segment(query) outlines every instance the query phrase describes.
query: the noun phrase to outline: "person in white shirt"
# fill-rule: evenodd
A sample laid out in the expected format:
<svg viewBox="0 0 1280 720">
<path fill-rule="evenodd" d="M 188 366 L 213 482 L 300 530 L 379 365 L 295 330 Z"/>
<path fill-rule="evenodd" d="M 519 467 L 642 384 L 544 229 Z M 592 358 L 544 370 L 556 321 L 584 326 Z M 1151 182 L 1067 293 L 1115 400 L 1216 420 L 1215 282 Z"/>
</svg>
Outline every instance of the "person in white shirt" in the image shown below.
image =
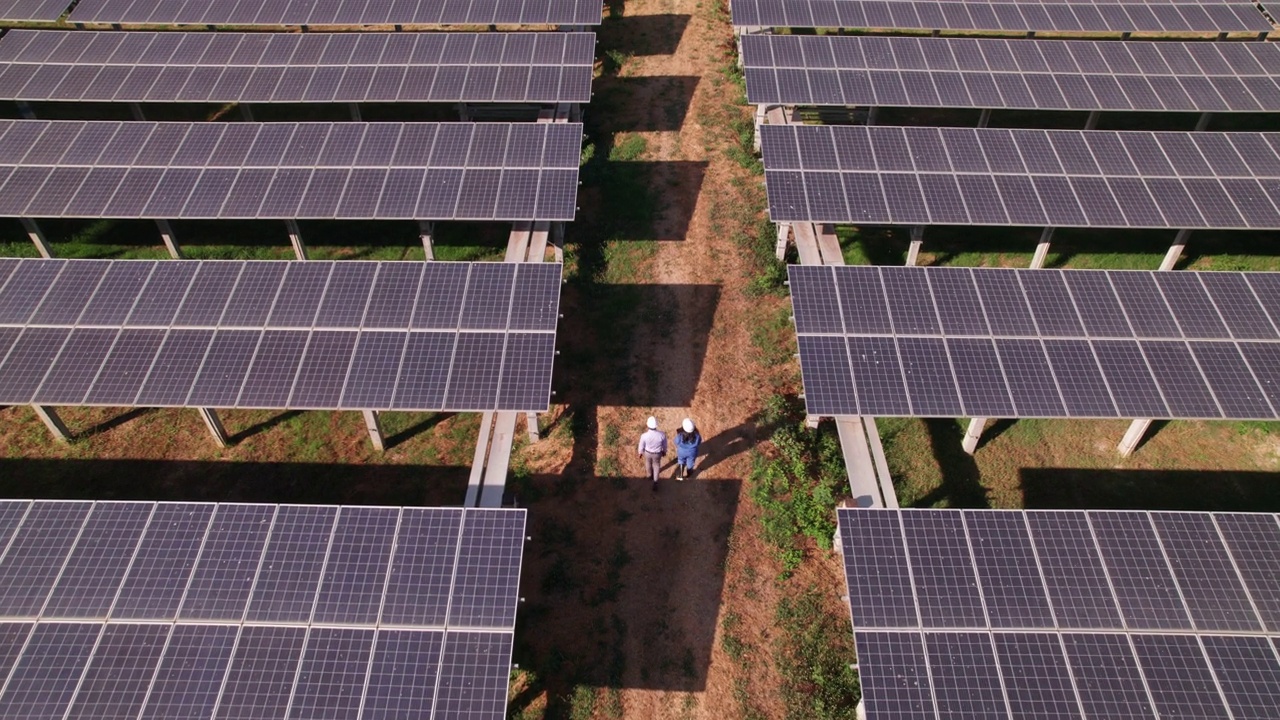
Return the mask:
<svg viewBox="0 0 1280 720">
<path fill-rule="evenodd" d="M 641 435 L 638 445 L 638 456 L 643 458 L 646 466 L 646 471 L 652 476 L 652 489 L 656 491 L 662 462 L 667 450 L 667 435 L 659 429 L 656 417 L 650 416 L 647 421 L 647 430 Z"/>
</svg>

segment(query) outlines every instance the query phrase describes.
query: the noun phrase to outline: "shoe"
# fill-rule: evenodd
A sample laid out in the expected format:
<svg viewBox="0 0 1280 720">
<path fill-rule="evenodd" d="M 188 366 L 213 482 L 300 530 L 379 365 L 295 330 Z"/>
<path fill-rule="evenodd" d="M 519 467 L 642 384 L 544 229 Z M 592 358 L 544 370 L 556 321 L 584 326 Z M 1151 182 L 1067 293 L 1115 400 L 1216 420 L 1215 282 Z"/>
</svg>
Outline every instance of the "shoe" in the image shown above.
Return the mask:
<svg viewBox="0 0 1280 720">
<path fill-rule="evenodd" d="M 685 469 L 682 465 L 678 465 L 674 476 L 677 481 L 683 481 L 685 478 Z"/>
</svg>

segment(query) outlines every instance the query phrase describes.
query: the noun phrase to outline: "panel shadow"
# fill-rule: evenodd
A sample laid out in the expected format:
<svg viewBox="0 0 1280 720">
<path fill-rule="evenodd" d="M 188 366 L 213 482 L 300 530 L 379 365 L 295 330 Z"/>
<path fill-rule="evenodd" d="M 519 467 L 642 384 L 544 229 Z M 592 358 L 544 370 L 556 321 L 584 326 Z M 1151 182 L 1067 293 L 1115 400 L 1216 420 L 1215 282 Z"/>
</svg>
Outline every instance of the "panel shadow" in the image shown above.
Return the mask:
<svg viewBox="0 0 1280 720">
<path fill-rule="evenodd" d="M 691 15 L 675 14 L 658 14 L 616 17 L 608 19 L 599 30 L 600 46 L 611 48 L 610 52 L 616 52 L 626 55 L 642 56 L 661 55 L 674 55 L 691 19 Z"/>
<path fill-rule="evenodd" d="M 1031 509 L 1126 509 L 1273 512 L 1280 511 L 1280 474 L 1252 471 L 1176 470 L 1131 470 L 1072 468 L 1023 468 L 1019 470 L 1025 507 Z"/>
<path fill-rule="evenodd" d="M 678 131 L 682 129 L 700 79 L 698 76 L 606 76 L 598 77 L 594 85 L 594 96 L 587 113 L 609 113 L 607 125 L 610 132 L 643 132 Z"/>
<path fill-rule="evenodd" d="M 566 228 L 569 233 L 581 232 L 584 226 L 594 228 L 597 240 L 642 240 L 683 241 L 688 231 L 708 166 L 707 161 L 632 161 L 606 160 L 592 162 L 583 169 L 583 182 L 579 188 L 578 201 L 579 212 L 575 222 Z M 667 188 L 661 197 L 655 197 L 647 188 Z"/>
</svg>

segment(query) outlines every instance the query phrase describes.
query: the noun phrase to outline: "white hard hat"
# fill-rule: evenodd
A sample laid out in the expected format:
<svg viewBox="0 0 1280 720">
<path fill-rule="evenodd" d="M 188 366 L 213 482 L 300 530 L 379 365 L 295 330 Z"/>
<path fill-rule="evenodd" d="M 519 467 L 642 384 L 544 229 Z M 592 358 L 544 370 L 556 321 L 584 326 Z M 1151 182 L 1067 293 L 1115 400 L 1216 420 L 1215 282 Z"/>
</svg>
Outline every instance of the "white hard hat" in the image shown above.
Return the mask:
<svg viewBox="0 0 1280 720">
<path fill-rule="evenodd" d="M 687 433 L 692 433 L 694 430 L 694 424 L 691 419 L 685 418 L 682 424 L 683 430 Z"/>
<path fill-rule="evenodd" d="M 650 429 L 657 429 L 658 425 L 656 417 L 650 416 L 647 420 L 647 427 Z"/>
</svg>

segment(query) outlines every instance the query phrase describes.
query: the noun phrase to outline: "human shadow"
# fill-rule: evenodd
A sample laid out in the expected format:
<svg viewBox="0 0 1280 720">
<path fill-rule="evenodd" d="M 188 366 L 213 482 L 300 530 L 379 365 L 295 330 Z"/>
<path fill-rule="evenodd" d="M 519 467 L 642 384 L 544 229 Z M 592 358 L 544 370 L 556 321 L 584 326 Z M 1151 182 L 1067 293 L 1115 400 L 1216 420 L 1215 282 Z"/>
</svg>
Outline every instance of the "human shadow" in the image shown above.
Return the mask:
<svg viewBox="0 0 1280 720">
<path fill-rule="evenodd" d="M 1019 472 L 1025 507 L 1031 509 L 1136 509 L 1159 510 L 1270 512 L 1280 512 L 1280 475 L 1273 472 L 1201 470 L 1149 470 L 1070 468 L 1021 468 Z"/>
<path fill-rule="evenodd" d="M 926 418 L 921 420 L 926 425 L 933 453 L 941 472 L 941 481 L 936 489 L 916 500 L 913 505 L 919 507 L 946 507 L 987 508 L 991 507 L 987 489 L 981 485 L 981 472 L 972 456 L 964 451 L 961 443 L 964 433 L 954 419 Z"/>
</svg>

